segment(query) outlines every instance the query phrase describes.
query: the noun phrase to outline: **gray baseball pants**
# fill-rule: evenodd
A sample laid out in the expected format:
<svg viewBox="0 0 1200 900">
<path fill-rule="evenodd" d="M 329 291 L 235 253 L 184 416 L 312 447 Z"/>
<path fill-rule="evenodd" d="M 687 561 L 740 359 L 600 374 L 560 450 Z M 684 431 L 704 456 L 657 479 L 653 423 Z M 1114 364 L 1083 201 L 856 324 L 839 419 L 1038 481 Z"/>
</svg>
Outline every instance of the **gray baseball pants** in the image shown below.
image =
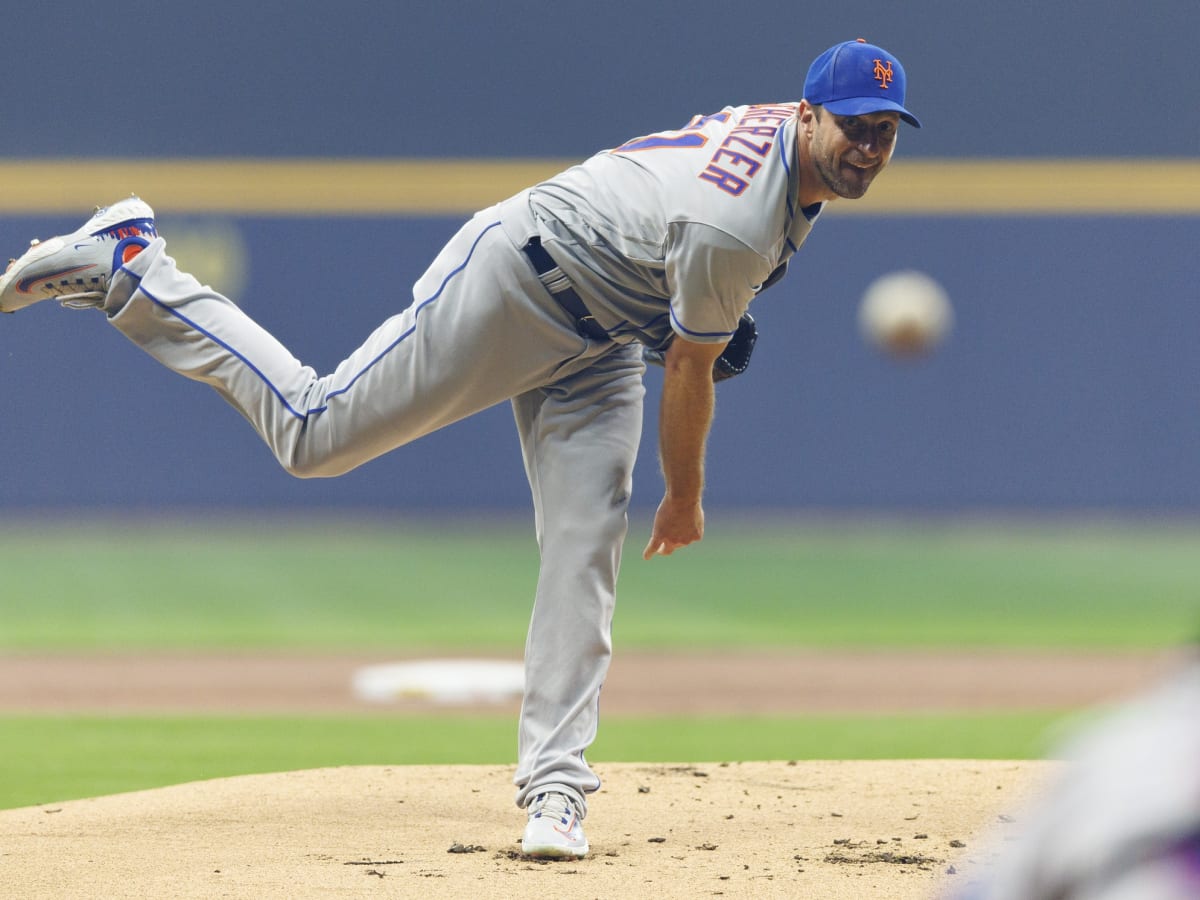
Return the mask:
<svg viewBox="0 0 1200 900">
<path fill-rule="evenodd" d="M 251 423 L 285 469 L 298 477 L 332 477 L 506 399 L 512 404 L 533 499 L 541 566 L 525 651 L 525 687 L 518 738 L 517 803 L 523 807 L 533 792 L 560 789 L 586 806 L 585 795 L 600 786 L 583 755 L 597 732 L 599 694 L 611 657 L 611 622 L 635 458 L 641 434 L 644 367 L 637 344 L 590 342 L 576 332 L 573 321 L 546 290 L 520 248 L 537 231 L 524 194 L 477 214 L 456 234 L 413 287 L 413 303 L 384 323 L 330 374 L 320 377 L 227 299 L 176 268 L 160 237 L 115 276 L 104 308 L 113 326 L 172 371 L 212 386 Z"/>
</svg>

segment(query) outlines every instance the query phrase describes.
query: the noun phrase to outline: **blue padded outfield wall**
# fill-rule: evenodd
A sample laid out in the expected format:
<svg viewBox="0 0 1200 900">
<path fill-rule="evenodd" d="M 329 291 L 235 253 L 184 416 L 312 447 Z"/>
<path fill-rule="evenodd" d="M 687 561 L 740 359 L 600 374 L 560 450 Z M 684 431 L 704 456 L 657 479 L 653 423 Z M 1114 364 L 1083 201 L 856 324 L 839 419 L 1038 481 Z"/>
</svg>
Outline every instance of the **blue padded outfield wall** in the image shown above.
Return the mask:
<svg viewBox="0 0 1200 900">
<path fill-rule="evenodd" d="M 324 372 L 410 297 L 410 285 L 470 211 L 461 199 L 406 205 L 348 185 L 373 160 L 420 181 L 406 163 L 450 159 L 486 175 L 509 163 L 568 162 L 731 103 L 798 99 L 807 61 L 833 42 L 860 35 L 889 47 L 907 64 L 911 107 L 927 127 L 903 133 L 895 165 L 860 208 L 829 209 L 783 282 L 753 304 L 763 333 L 748 375 L 721 386 L 710 452 L 708 505 L 863 511 L 1200 512 L 1200 87 L 1193 44 L 1200 28 L 1197 0 L 1041 4 L 940 2 L 831 4 L 613 3 L 341 3 L 127 3 L 112 17 L 70 0 L 49 16 L 32 7 L 8 11 L 5 30 L 22 38 L 0 60 L 0 247 L 16 256 L 30 239 L 74 228 L 91 207 L 136 190 L 155 205 L 173 253 L 275 332 L 302 359 Z M 530 506 L 509 409 L 500 406 L 332 481 L 298 481 L 284 474 L 241 419 L 208 389 L 164 373 L 94 314 L 39 306 L 0 321 L 0 507 L 13 515 L 32 511 L 275 510 L 509 510 Z M 940 279 L 955 303 L 955 330 L 933 357 L 901 365 L 863 343 L 855 321 L 861 292 L 880 273 L 916 267 Z M 322 158 L 354 203 L 341 209 L 301 178 L 277 181 L 265 201 L 235 166 Z M 650 508 L 660 497 L 654 441 L 658 374 L 652 371 L 634 503 Z M 88 20 L 87 52 L 61 50 L 61 22 Z"/>
</svg>

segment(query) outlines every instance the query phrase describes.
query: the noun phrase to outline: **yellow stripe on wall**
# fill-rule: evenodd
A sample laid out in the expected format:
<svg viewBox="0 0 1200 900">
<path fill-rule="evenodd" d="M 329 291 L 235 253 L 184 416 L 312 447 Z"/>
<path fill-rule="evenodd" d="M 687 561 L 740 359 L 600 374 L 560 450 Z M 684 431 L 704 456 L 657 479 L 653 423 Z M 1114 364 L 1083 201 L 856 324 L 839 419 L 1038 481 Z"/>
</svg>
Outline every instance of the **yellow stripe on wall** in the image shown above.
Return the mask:
<svg viewBox="0 0 1200 900">
<path fill-rule="evenodd" d="M 74 213 L 136 193 L 162 212 L 195 213 L 215 212 L 254 215 L 426 215 L 471 213 L 571 166 L 573 160 L 403 160 L 231 159 L 80 160 L 0 160 L 0 212 L 11 214 Z M 836 203 L 829 212 L 839 215 L 1200 215 L 1200 159 L 1155 160 L 1149 159 L 897 160 L 861 201 Z"/>
<path fill-rule="evenodd" d="M 1086 159 L 1022 160 L 938 160 L 898 161 L 877 180 L 864 200 L 836 205 L 838 211 L 870 212 L 938 214 L 1045 214 L 1200 215 L 1200 160 L 1098 160 Z"/>
<path fill-rule="evenodd" d="M 136 193 L 161 212 L 228 212 L 271 215 L 346 214 L 410 215 L 471 212 L 505 198 L 572 163 L 551 161 L 313 160 L 239 159 L 151 160 L 3 161 L 0 165 L 0 210 L 13 213 L 79 211 L 81 206 L 103 204 Z"/>
</svg>

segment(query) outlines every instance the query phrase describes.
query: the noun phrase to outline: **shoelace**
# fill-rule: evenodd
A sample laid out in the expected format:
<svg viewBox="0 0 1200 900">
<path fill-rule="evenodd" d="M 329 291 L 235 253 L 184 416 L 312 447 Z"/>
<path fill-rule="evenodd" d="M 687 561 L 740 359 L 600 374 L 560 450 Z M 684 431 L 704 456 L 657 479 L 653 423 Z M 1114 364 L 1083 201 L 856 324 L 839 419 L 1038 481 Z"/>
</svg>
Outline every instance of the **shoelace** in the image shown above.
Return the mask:
<svg viewBox="0 0 1200 900">
<path fill-rule="evenodd" d="M 547 792 L 536 796 L 530 807 L 530 817 L 540 815 L 555 818 L 561 821 L 565 824 L 569 819 L 572 813 L 579 817 L 579 809 L 572 800 L 565 795 L 557 792 Z"/>
</svg>

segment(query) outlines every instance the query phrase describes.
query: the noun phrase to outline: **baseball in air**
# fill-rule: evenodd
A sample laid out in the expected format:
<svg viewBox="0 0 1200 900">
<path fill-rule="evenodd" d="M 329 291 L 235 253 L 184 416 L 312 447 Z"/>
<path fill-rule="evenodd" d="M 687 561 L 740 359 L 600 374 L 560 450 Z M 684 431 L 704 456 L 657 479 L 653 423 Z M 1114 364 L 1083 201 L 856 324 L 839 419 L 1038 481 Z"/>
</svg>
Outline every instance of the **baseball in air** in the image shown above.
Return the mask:
<svg viewBox="0 0 1200 900">
<path fill-rule="evenodd" d="M 898 271 L 880 277 L 871 283 L 863 294 L 859 310 L 859 324 L 865 339 L 880 349 L 895 357 L 912 358 L 928 354 L 945 338 L 953 323 L 953 311 L 947 293 L 936 280 L 919 271 Z"/>
</svg>

